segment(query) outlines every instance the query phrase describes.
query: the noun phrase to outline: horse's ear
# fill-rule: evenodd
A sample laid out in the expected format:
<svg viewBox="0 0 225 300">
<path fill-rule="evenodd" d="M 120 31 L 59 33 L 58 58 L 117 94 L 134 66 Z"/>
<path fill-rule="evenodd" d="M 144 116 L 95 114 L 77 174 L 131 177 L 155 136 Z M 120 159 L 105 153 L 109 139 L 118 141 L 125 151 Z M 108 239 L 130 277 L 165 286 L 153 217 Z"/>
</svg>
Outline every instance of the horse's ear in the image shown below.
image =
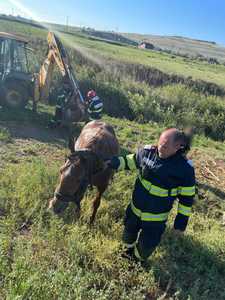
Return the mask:
<svg viewBox="0 0 225 300">
<path fill-rule="evenodd" d="M 74 153 L 75 151 L 75 140 L 73 136 L 71 136 L 68 141 L 68 148 L 70 149 L 71 153 Z"/>
</svg>

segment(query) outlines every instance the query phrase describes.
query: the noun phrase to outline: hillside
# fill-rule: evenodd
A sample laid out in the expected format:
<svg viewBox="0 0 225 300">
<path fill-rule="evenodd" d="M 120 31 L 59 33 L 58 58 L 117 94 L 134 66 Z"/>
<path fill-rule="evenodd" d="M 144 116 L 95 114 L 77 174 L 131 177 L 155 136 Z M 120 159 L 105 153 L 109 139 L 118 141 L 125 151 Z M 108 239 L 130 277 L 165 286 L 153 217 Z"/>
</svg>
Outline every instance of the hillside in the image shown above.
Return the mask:
<svg viewBox="0 0 225 300">
<path fill-rule="evenodd" d="M 93 36 L 85 33 L 85 31 L 79 31 L 77 27 L 69 27 L 70 32 L 66 34 L 66 27 L 61 25 L 46 24 L 49 28 L 59 30 L 58 33 L 69 46 L 80 51 L 94 62 L 100 65 L 104 65 L 113 59 L 120 63 L 130 63 L 139 65 L 140 64 L 153 69 L 149 71 L 154 73 L 155 69 L 160 71 L 165 74 L 181 77 L 181 82 L 190 79 L 202 81 L 215 84 L 224 88 L 225 86 L 225 65 L 210 64 L 206 61 L 196 60 L 189 58 L 152 50 L 141 50 L 133 46 L 127 47 L 122 47 L 119 45 L 113 45 L 108 43 L 103 40 L 95 40 Z M 176 37 L 168 38 L 165 39 L 172 42 L 170 43 L 174 45 L 174 41 L 181 42 L 191 48 L 195 44 L 198 49 L 203 47 L 206 54 L 208 48 L 211 48 L 218 52 L 218 57 L 219 55 L 222 59 L 225 54 L 223 47 L 221 48 L 211 43 Z M 32 37 L 32 30 L 35 30 L 35 36 L 39 31 L 43 38 L 46 31 L 45 29 L 36 30 L 32 24 L 29 25 L 11 21 L 0 20 L 0 24 L 2 25 L 2 30 L 20 32 L 24 30 L 29 35 Z M 213 55 L 207 54 L 211 57 L 216 57 Z M 164 40 L 164 37 L 160 38 L 160 40 Z"/>
<path fill-rule="evenodd" d="M 201 62 L 190 59 L 174 56 L 161 52 L 137 49 L 132 47 L 123 47 L 106 43 L 91 40 L 84 37 L 74 35 L 63 39 L 66 40 L 70 39 L 70 45 L 77 49 L 81 48 L 81 53 L 83 51 L 85 56 L 85 50 L 93 61 L 101 64 L 101 58 L 105 58 L 109 60 L 114 59 L 120 62 L 125 63 L 123 62 L 140 64 L 160 70 L 164 73 L 172 75 L 173 74 L 179 75 L 185 78 L 191 77 L 195 80 L 202 80 L 214 83 L 224 87 L 225 85 L 225 66 L 221 65 L 211 65 L 205 62 Z"/>
<path fill-rule="evenodd" d="M 163 50 L 169 50 L 175 53 L 186 54 L 192 56 L 203 55 L 201 56 L 215 58 L 222 62 L 225 62 L 225 46 L 219 45 L 214 42 L 199 40 L 189 38 L 173 36 L 164 36 L 150 35 L 127 33 L 122 33 L 126 37 L 132 39 L 137 42 L 146 41 L 151 43 Z"/>
<path fill-rule="evenodd" d="M 164 36 L 147 34 L 133 33 L 121 33 L 110 31 L 105 31 L 97 30 L 90 28 L 81 27 L 75 26 L 69 26 L 58 24 L 50 23 L 46 23 L 40 24 L 32 20 L 20 17 L 9 16 L 0 14 L 0 19 L 5 20 L 11 21 L 15 21 L 22 24 L 29 24 L 32 26 L 43 28 L 43 26 L 49 27 L 55 30 L 64 32 L 75 33 L 80 33 L 103 39 L 114 42 L 120 42 L 129 45 L 137 46 L 140 42 L 144 41 L 152 43 L 155 47 L 164 50 L 168 50 L 175 54 L 180 54 L 187 55 L 193 57 L 202 56 L 206 58 L 214 58 L 223 63 L 225 62 L 225 47 L 216 43 L 212 41 L 207 41 L 194 39 L 186 37 L 178 36 Z"/>
<path fill-rule="evenodd" d="M 161 82 L 158 86 L 148 84 L 147 79 L 139 82 L 113 65 L 136 68 L 136 63 L 142 66 L 149 64 L 166 72 L 175 72 L 214 82 L 224 89 L 223 72 L 225 67 L 190 61 L 186 62 L 178 56 L 172 59 L 170 55 L 151 51 L 143 51 L 129 47 L 113 45 L 78 34 L 59 33 L 69 52 L 83 95 L 89 88 L 95 88 L 104 101 L 105 114 L 103 119 L 114 127 L 121 147 L 121 154 L 135 151 L 141 145 L 156 143 L 160 133 L 165 127 L 193 125 L 196 133 L 193 146 L 189 156 L 194 162 L 198 184 L 198 193 L 188 228 L 184 235 L 178 237 L 173 230 L 173 223 L 177 207 L 176 203 L 170 216 L 167 229 L 160 246 L 150 259 L 148 269 L 137 266 L 121 258 L 121 237 L 125 208 L 129 202 L 136 174 L 129 172 L 122 172 L 115 175 L 113 181 L 104 196 L 93 228 L 88 225 L 91 209 L 91 201 L 96 191 L 90 189 L 83 200 L 81 218 L 77 219 L 72 203 L 65 214 L 59 217 L 52 215 L 47 209 L 49 200 L 52 196 L 59 176 L 59 170 L 67 154 L 68 131 L 64 128 L 51 130 L 46 127 L 54 112 L 54 107 L 47 104 L 39 103 L 37 114 L 32 113 L 30 105 L 25 111 L 11 111 L 0 109 L 0 299 L 37 299 L 50 300 L 54 299 L 99 300 L 156 300 L 207 300 L 211 299 L 224 300 L 225 292 L 225 241 L 224 237 L 225 189 L 225 100 L 223 96 L 208 95 L 185 84 Z M 47 30 L 25 24 L 0 20 L 1 30 L 17 32 L 29 38 L 40 63 L 45 58 Z M 77 137 L 84 123 L 74 125 L 73 132 Z M 60 82 L 60 75 L 55 71 L 53 87 Z"/>
</svg>

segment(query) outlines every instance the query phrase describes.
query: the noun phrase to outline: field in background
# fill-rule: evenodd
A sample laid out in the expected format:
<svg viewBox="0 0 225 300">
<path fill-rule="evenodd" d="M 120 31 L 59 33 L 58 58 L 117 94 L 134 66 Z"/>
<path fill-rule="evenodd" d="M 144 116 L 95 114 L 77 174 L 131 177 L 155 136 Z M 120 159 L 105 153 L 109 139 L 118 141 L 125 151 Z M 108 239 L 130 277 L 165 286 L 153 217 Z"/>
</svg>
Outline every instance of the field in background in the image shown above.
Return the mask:
<svg viewBox="0 0 225 300">
<path fill-rule="evenodd" d="M 225 87 L 225 65 L 211 65 L 205 62 L 200 62 L 189 59 L 176 56 L 161 52 L 137 49 L 133 47 L 126 47 L 115 45 L 113 45 L 99 41 L 91 40 L 84 37 L 74 35 L 70 37 L 71 42 L 74 43 L 74 47 L 77 48 L 81 47 L 81 51 L 88 51 L 88 54 L 97 57 L 101 62 L 101 57 L 105 58 L 109 60 L 114 59 L 121 62 L 127 62 L 141 64 L 152 67 L 164 72 L 164 73 L 180 75 L 186 78 L 190 76 L 194 79 L 200 79 L 209 82 L 215 83 L 224 87 Z"/>
<path fill-rule="evenodd" d="M 124 36 L 138 42 L 143 41 L 143 40 L 152 43 L 156 46 L 162 49 L 166 50 L 170 50 L 175 53 L 186 54 L 194 56 L 202 55 L 209 58 L 209 57 L 218 59 L 220 61 L 225 62 L 225 49 L 223 46 L 219 45 L 214 42 L 198 40 L 189 38 L 174 36 L 164 36 L 150 35 L 130 33 L 123 33 Z"/>
<path fill-rule="evenodd" d="M 124 211 L 130 199 L 133 184 L 136 175 L 131 173 L 120 173 L 115 175 L 113 182 L 104 196 L 93 229 L 87 225 L 94 191 L 89 190 L 82 204 L 82 216 L 78 221 L 72 204 L 63 217 L 54 216 L 46 210 L 49 198 L 51 198 L 58 178 L 59 167 L 63 164 L 67 149 L 67 132 L 63 130 L 48 130 L 46 126 L 54 111 L 54 106 L 39 104 L 38 114 L 33 114 L 29 108 L 23 112 L 12 112 L 0 109 L 0 295 L 0 299 L 64 299 L 111 300 L 138 299 L 193 300 L 224 299 L 225 291 L 224 281 L 225 275 L 225 251 L 224 228 L 225 197 L 224 122 L 225 110 L 224 97 L 208 96 L 182 84 L 172 84 L 155 87 L 126 78 L 121 72 L 112 73 L 101 64 L 102 53 L 90 57 L 85 52 L 101 50 L 101 44 L 107 60 L 122 55 L 118 49 L 140 53 L 144 56 L 146 51 L 112 45 L 66 34 L 62 36 L 69 50 L 83 93 L 89 88 L 95 87 L 104 100 L 106 113 L 103 119 L 113 125 L 121 146 L 121 153 L 132 152 L 140 145 L 155 143 L 162 129 L 170 125 L 182 125 L 190 121 L 195 125 L 197 133 L 190 156 L 193 160 L 196 168 L 199 192 L 187 232 L 181 237 L 174 236 L 173 227 L 176 205 L 169 220 L 168 228 L 160 246 L 150 259 L 150 267 L 144 270 L 127 262 L 121 258 L 121 236 Z M 1 30 L 9 30 L 24 34 L 30 38 L 33 47 L 37 49 L 38 60 L 43 61 L 46 50 L 46 30 L 11 22 L 0 21 Z M 83 124 L 77 124 L 74 128 L 74 134 L 78 136 Z M 54 78 L 54 86 L 61 79 L 57 71 Z M 100 59 L 97 65 L 93 58 Z M 84 55 L 78 55 L 82 49 Z M 215 67 L 207 64 L 207 68 Z"/>
<path fill-rule="evenodd" d="M 105 42 L 91 39 L 84 35 L 78 34 L 65 34 L 61 33 L 61 34 L 71 47 L 81 50 L 85 55 L 85 53 L 101 64 L 101 59 L 102 57 L 109 60 L 114 59 L 121 62 L 136 63 L 155 68 L 165 73 L 179 75 L 186 78 L 190 76 L 194 79 L 203 80 L 207 82 L 211 82 L 219 85 L 225 87 L 225 65 L 211 65 L 206 62 L 202 62 L 195 60 L 172 55 L 165 53 L 156 51 L 142 50 L 130 46 L 125 47 L 117 45 L 113 45 Z M 0 20 L 1 30 L 17 32 L 22 32 L 32 38 L 32 33 L 39 37 L 44 37 L 45 30 L 30 26 L 21 24 L 16 22 L 12 22 Z"/>
</svg>

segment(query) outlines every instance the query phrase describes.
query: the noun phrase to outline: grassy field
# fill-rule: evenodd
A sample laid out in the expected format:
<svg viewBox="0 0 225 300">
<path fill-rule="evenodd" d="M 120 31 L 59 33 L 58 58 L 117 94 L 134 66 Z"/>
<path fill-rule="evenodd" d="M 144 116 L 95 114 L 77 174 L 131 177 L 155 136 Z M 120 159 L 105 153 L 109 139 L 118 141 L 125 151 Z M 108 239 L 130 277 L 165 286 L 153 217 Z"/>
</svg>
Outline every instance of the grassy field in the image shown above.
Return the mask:
<svg viewBox="0 0 225 300">
<path fill-rule="evenodd" d="M 0 132 L 0 171 L 0 236 L 1 240 L 0 255 L 0 299 L 88 299 L 92 300 L 115 299 L 186 299 L 199 300 L 214 299 L 223 300 L 225 295 L 224 277 L 225 263 L 225 241 L 222 237 L 224 233 L 224 227 L 222 223 L 222 215 L 225 210 L 225 186 L 224 159 L 225 145 L 197 135 L 190 155 L 194 161 L 199 185 L 199 194 L 186 234 L 180 237 L 175 236 L 172 227 L 176 210 L 176 206 L 170 216 L 168 227 L 160 246 L 150 259 L 150 265 L 148 269 L 133 265 L 122 259 L 120 253 L 122 222 L 125 208 L 129 201 L 135 177 L 132 173 L 116 173 L 113 182 L 105 194 L 94 226 L 90 229 L 88 222 L 94 191 L 89 191 L 82 204 L 82 215 L 79 220 L 74 216 L 72 204 L 63 216 L 57 217 L 50 214 L 46 209 L 57 182 L 59 167 L 64 163 L 64 156 L 69 152 L 65 147 L 67 133 L 46 129 L 46 124 L 52 113 L 52 109 L 42 105 L 39 109 L 39 115 L 35 117 L 29 110 L 18 114 L 16 120 L 13 113 L 0 110 L 1 127 Z M 122 151 L 133 151 L 142 144 L 155 142 L 162 128 L 155 124 L 141 125 L 136 123 L 104 116 L 105 120 L 113 125 L 120 142 Z M 82 124 L 74 129 L 78 133 Z M 21 227 L 24 222 L 28 222 L 25 227 Z"/>
<path fill-rule="evenodd" d="M 182 236 L 175 236 L 173 229 L 173 223 L 176 212 L 176 204 L 170 216 L 167 229 L 160 246 L 150 259 L 148 268 L 144 269 L 121 258 L 121 239 L 124 211 L 129 202 L 136 174 L 129 172 L 118 173 L 104 196 L 93 228 L 88 225 L 91 209 L 91 200 L 95 194 L 95 190 L 89 190 L 82 202 L 82 214 L 79 220 L 75 214 L 73 205 L 70 205 L 65 214 L 59 217 L 53 215 L 47 210 L 48 202 L 52 196 L 58 179 L 59 169 L 68 153 L 67 145 L 68 133 L 65 129 L 49 130 L 47 125 L 54 112 L 54 106 L 39 104 L 38 113 L 34 114 L 29 105 L 27 110 L 16 112 L 0 109 L 0 299 L 42 300 L 62 299 L 89 300 L 142 300 L 225 300 L 225 241 L 224 237 L 225 189 L 225 150 L 224 135 L 225 103 L 222 97 L 206 96 L 180 84 L 152 88 L 144 83 L 135 82 L 87 65 L 85 59 L 81 62 L 77 61 L 77 52 L 72 51 L 73 47 L 83 51 L 83 55 L 102 63 L 101 57 L 133 60 L 138 59 L 145 63 L 145 55 L 153 56 L 152 61 L 166 58 L 174 70 L 178 61 L 180 68 L 186 68 L 177 56 L 174 60 L 168 55 L 157 57 L 155 52 L 138 51 L 132 48 L 115 46 L 77 36 L 64 35 L 83 94 L 93 86 L 104 100 L 105 110 L 104 120 L 113 125 L 119 140 L 122 153 L 133 152 L 141 145 L 155 143 L 162 129 L 168 126 L 193 124 L 197 132 L 190 155 L 194 162 L 198 183 L 198 194 L 191 219 L 186 233 Z M 38 60 L 43 60 L 45 53 L 44 39 L 47 31 L 13 22 L 0 21 L 1 30 L 13 31 L 29 37 L 33 46 L 38 49 Z M 205 67 L 204 76 L 211 76 L 216 67 L 201 63 L 201 68 Z M 81 122 L 74 127 L 74 135 L 78 135 L 83 125 Z M 222 73 L 222 67 L 218 65 L 218 79 Z M 193 76 L 196 65 L 193 61 L 191 71 Z M 127 59 L 125 53 L 131 55 Z"/>
<path fill-rule="evenodd" d="M 224 46 L 208 41 L 203 41 L 184 37 L 172 36 L 160 36 L 147 34 L 123 33 L 124 36 L 129 38 L 138 42 L 147 41 L 162 49 L 170 50 L 175 53 L 188 54 L 191 56 L 195 56 L 200 54 L 206 57 L 212 57 L 217 59 L 223 62 L 225 61 L 225 50 Z"/>
<path fill-rule="evenodd" d="M 9 21 L 0 19 L 0 23 L 1 31 L 6 32 L 14 33 L 17 34 L 21 34 L 25 36 L 26 37 L 31 38 L 35 36 L 37 39 L 37 37 L 44 38 L 46 37 L 47 31 L 43 29 L 27 25 L 27 24 L 20 23 L 12 21 Z"/>
<path fill-rule="evenodd" d="M 138 121 L 143 123 L 153 121 L 161 124 L 161 126 L 175 125 L 180 126 L 193 126 L 198 134 L 203 134 L 216 140 L 225 140 L 225 102 L 223 97 L 208 96 L 189 87 L 180 84 L 166 85 L 156 88 L 144 82 L 136 82 L 129 77 L 129 73 L 110 69 L 113 65 L 113 61 L 108 58 L 104 60 L 97 55 L 90 54 L 88 47 L 107 49 L 109 55 L 112 51 L 116 57 L 115 47 L 124 51 L 133 51 L 140 54 L 144 52 L 128 47 L 120 47 L 101 42 L 90 40 L 83 37 L 67 35 L 60 33 L 60 36 L 64 42 L 64 45 L 68 48 L 71 60 L 81 87 L 82 93 L 85 94 L 88 89 L 93 88 L 97 89 L 99 94 L 104 100 L 106 113 L 112 116 L 125 118 Z M 24 35 L 30 39 L 40 64 L 44 61 L 47 47 L 46 39 L 47 31 L 34 27 L 13 22 L 0 21 L 3 30 L 10 30 Z M 53 86 L 60 84 L 58 81 L 61 77 L 56 67 Z M 213 68 L 213 66 L 207 65 L 207 68 Z M 100 69 L 95 67 L 100 65 Z M 153 55 L 157 54 L 150 51 Z M 209 73 L 205 71 L 206 76 Z"/>
<path fill-rule="evenodd" d="M 190 76 L 195 80 L 199 79 L 208 82 L 216 83 L 218 85 L 225 87 L 225 66 L 221 65 L 211 65 L 207 63 L 172 55 L 165 53 L 154 51 L 142 50 L 131 47 L 126 47 L 115 45 L 113 45 L 100 41 L 89 39 L 85 36 L 65 34 L 61 33 L 60 36 L 69 47 L 82 51 L 82 53 L 95 62 L 101 65 L 106 64 L 105 59 L 109 61 L 114 58 L 116 61 L 141 64 L 155 68 L 166 73 L 179 75 L 186 78 Z M 16 22 L 12 22 L 0 20 L 1 30 L 10 31 L 24 34 L 32 39 L 34 36 L 43 38 L 47 31 L 27 25 L 20 24 Z"/>
<path fill-rule="evenodd" d="M 178 56 L 174 56 L 166 53 L 160 53 L 156 51 L 142 50 L 131 47 L 126 47 L 115 45 L 110 44 L 98 41 L 91 40 L 84 37 L 72 36 L 66 37 L 64 34 L 64 40 L 66 41 L 69 39 L 68 43 L 76 49 L 77 48 L 82 50 L 84 54 L 87 52 L 87 55 L 92 56 L 93 60 L 101 64 L 101 56 L 109 60 L 112 59 L 118 60 L 122 62 L 130 62 L 139 64 L 143 64 L 147 66 L 153 67 L 162 71 L 169 74 L 176 74 L 185 77 L 191 76 L 194 79 L 200 79 L 209 82 L 215 83 L 224 87 L 225 85 L 225 66 L 221 65 L 211 65 L 207 63 L 195 61 L 190 59 L 184 58 Z"/>
</svg>

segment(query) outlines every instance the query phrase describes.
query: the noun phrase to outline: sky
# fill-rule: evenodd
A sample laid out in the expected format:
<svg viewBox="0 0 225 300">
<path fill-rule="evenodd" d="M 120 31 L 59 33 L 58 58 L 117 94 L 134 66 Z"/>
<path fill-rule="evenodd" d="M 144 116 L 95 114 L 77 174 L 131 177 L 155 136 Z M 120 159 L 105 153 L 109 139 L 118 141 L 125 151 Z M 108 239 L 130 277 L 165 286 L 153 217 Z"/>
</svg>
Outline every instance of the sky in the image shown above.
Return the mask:
<svg viewBox="0 0 225 300">
<path fill-rule="evenodd" d="M 225 45 L 225 0 L 123 0 L 57 0 L 37 0 L 0 0 L 0 13 L 19 15 L 30 18 L 64 24 L 68 21 L 69 25 L 88 26 L 97 29 L 148 34 L 167 35 L 176 35 L 212 41 Z"/>
</svg>

